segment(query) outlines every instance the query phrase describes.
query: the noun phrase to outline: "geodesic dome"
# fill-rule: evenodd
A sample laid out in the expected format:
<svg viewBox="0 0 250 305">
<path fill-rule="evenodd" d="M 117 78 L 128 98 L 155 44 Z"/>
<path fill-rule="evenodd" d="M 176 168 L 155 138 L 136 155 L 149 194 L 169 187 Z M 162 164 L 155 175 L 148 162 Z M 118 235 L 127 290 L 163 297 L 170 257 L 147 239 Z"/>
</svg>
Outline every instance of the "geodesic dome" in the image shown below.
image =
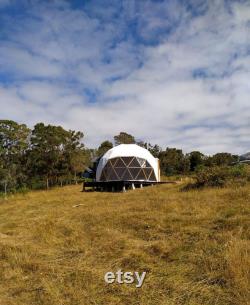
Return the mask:
<svg viewBox="0 0 250 305">
<path fill-rule="evenodd" d="M 139 146 L 135 144 L 122 144 L 113 148 L 106 152 L 99 162 L 96 173 L 96 181 L 150 181 L 155 182 L 160 180 L 159 160 L 152 155 L 148 150 Z"/>
</svg>

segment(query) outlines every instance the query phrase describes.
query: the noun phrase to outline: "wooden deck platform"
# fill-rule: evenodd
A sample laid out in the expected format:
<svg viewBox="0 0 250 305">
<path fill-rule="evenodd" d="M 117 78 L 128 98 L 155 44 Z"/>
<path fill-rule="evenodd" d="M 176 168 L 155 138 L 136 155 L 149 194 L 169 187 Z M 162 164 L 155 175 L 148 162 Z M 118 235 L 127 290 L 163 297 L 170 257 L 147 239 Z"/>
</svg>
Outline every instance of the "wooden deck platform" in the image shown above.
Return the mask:
<svg viewBox="0 0 250 305">
<path fill-rule="evenodd" d="M 163 184 L 174 184 L 177 182 L 173 181 L 163 181 L 159 182 L 153 181 L 97 181 L 85 181 L 87 182 L 83 182 L 83 187 L 82 192 L 86 191 L 86 187 L 89 187 L 96 191 L 101 191 L 116 192 L 123 191 L 123 192 L 129 189 L 142 188 L 148 186 Z"/>
</svg>

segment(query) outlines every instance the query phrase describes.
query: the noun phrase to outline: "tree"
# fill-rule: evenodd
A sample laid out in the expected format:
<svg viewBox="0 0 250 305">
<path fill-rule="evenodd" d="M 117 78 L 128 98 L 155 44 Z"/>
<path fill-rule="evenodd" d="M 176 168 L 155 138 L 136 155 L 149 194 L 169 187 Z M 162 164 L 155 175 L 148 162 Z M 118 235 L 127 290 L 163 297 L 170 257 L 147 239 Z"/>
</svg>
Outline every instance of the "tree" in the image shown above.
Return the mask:
<svg viewBox="0 0 250 305">
<path fill-rule="evenodd" d="M 69 133 L 59 126 L 55 126 L 49 125 L 46 126 L 42 123 L 37 123 L 32 131 L 31 140 L 31 150 L 28 157 L 29 163 L 29 175 L 37 176 L 45 182 L 46 180 L 46 187 L 48 188 L 50 183 L 54 185 L 60 170 L 62 173 L 63 167 L 63 149 L 67 142 L 66 139 Z"/>
<path fill-rule="evenodd" d="M 65 147 L 65 154 L 67 157 L 66 162 L 70 165 L 69 172 L 73 174 L 75 183 L 77 182 L 77 175 L 81 175 L 81 174 L 84 170 L 91 162 L 91 154 L 90 150 L 86 149 L 83 144 L 82 141 L 83 137 L 83 133 L 78 131 L 78 132 L 69 130 L 70 134 L 70 135 L 68 139 L 67 140 L 67 144 Z"/>
<path fill-rule="evenodd" d="M 186 173 L 189 171 L 189 165 L 190 167 L 189 159 L 185 157 L 185 156 L 182 151 L 182 150 L 174 148 L 168 148 L 164 151 L 161 151 L 159 154 L 160 163 L 162 172 L 166 174 L 166 175 L 170 175 Z"/>
<path fill-rule="evenodd" d="M 71 154 L 70 159 L 70 164 L 71 170 L 74 174 L 74 180 L 77 185 L 77 174 L 79 174 L 83 172 L 86 167 L 87 159 L 88 157 L 85 151 L 81 149 L 78 149 Z"/>
<path fill-rule="evenodd" d="M 25 154 L 28 148 L 29 142 L 29 137 L 30 131 L 28 127 L 24 124 L 19 124 L 11 120 L 0 120 L 0 171 L 1 187 L 6 193 L 7 187 L 14 190 L 17 188 L 25 184 L 26 177 L 25 174 Z"/>
<path fill-rule="evenodd" d="M 131 135 L 126 133 L 127 132 L 120 132 L 120 134 L 115 136 L 114 135 L 114 139 L 115 145 L 124 144 L 131 144 L 135 143 L 135 139 L 134 136 Z"/>
<path fill-rule="evenodd" d="M 160 146 L 156 144 L 154 145 L 153 145 L 150 143 L 145 142 L 141 141 L 137 141 L 136 144 L 142 147 L 147 149 L 155 158 L 158 158 L 161 151 L 162 150 Z"/>
<path fill-rule="evenodd" d="M 233 163 L 238 161 L 238 156 L 233 155 L 229 153 L 218 153 L 214 155 L 213 155 L 211 159 L 212 164 L 215 165 L 220 166 L 229 165 L 233 164 Z"/>
<path fill-rule="evenodd" d="M 112 142 L 111 142 L 107 140 L 103 142 L 102 142 L 98 148 L 97 151 L 97 155 L 100 156 L 104 155 L 109 149 L 113 148 L 113 146 Z"/>
<path fill-rule="evenodd" d="M 201 152 L 197 151 L 194 151 L 188 154 L 188 155 L 190 162 L 190 169 L 191 171 L 195 171 L 198 167 L 204 164 L 205 157 Z"/>
<path fill-rule="evenodd" d="M 70 130 L 68 131 L 59 126 L 48 125 L 46 126 L 42 123 L 37 123 L 32 131 L 31 140 L 31 151 L 29 152 L 30 174 L 40 177 L 44 181 L 46 181 L 46 186 L 57 184 L 58 182 L 62 183 L 62 179 L 70 180 L 74 178 L 76 182 L 76 175 L 83 169 L 86 160 L 84 157 L 85 152 L 84 145 L 80 142 L 83 137 L 83 133 Z M 79 166 L 75 163 L 80 162 Z"/>
<path fill-rule="evenodd" d="M 160 153 L 161 151 L 161 147 L 159 145 L 155 144 L 154 146 L 149 143 L 147 146 L 147 148 L 150 152 L 155 158 L 159 158 Z"/>
<path fill-rule="evenodd" d="M 81 175 L 81 174 L 86 167 L 86 166 L 90 164 L 90 155 L 89 151 L 85 148 L 81 141 L 82 141 L 83 137 L 83 133 L 78 131 L 78 132 L 70 130 L 67 137 L 66 142 L 63 153 L 64 157 L 63 161 L 64 167 L 67 171 L 61 178 L 65 177 L 73 175 L 75 183 L 77 183 L 77 175 Z"/>
</svg>

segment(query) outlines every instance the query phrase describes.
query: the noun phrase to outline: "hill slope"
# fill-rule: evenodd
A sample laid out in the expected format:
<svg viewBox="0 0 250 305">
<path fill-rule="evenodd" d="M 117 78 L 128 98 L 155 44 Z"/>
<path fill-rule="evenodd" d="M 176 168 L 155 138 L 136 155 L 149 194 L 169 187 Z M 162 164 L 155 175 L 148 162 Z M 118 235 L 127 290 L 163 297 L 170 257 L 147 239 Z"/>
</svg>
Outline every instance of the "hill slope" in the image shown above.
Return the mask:
<svg viewBox="0 0 250 305">
<path fill-rule="evenodd" d="M 243 160 L 241 161 L 246 160 L 250 160 L 250 152 L 249 152 L 247 153 L 246 153 L 240 156 L 240 160 Z"/>
<path fill-rule="evenodd" d="M 250 185 L 236 189 L 213 189 L 198 191 L 180 192 L 180 186 L 164 185 L 128 192 L 124 194 L 112 193 L 80 193 L 80 185 L 47 191 L 34 192 L 0 201 L 0 266 L 0 301 L 1 305 L 67 305 L 89 305 L 93 304 L 104 305 L 124 304 L 163 305 L 199 305 L 224 304 L 246 305 L 249 300 L 249 245 Z M 119 270 L 128 271 L 148 271 L 142 288 L 137 288 L 133 285 L 106 284 L 103 279 L 106 272 Z"/>
</svg>

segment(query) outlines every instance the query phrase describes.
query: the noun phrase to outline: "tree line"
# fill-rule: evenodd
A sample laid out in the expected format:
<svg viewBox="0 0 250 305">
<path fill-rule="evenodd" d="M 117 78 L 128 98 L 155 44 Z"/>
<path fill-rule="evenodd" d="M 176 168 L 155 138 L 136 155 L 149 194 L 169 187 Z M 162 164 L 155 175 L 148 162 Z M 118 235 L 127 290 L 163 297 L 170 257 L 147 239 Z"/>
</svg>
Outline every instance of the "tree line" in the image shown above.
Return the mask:
<svg viewBox="0 0 250 305">
<path fill-rule="evenodd" d="M 0 191 L 5 192 L 9 192 L 24 188 L 36 189 L 43 188 L 48 188 L 55 185 L 61 185 L 71 183 L 76 183 L 80 172 L 84 170 L 85 166 L 90 162 L 90 151 L 84 147 L 82 143 L 83 133 L 78 131 L 66 130 L 60 126 L 46 125 L 42 123 L 37 123 L 31 131 L 25 124 L 20 124 L 10 120 L 0 120 Z"/>
<path fill-rule="evenodd" d="M 185 154 L 181 149 L 167 147 L 166 149 L 162 149 L 158 144 L 153 145 L 150 143 L 146 143 L 142 141 L 136 141 L 135 137 L 131 135 L 121 131 L 120 135 L 114 136 L 114 142 L 116 146 L 123 143 L 128 144 L 134 143 L 148 149 L 152 154 L 152 155 L 160 160 L 161 172 L 165 175 L 171 175 L 188 174 L 196 171 L 201 169 L 205 167 L 224 166 L 231 165 L 239 161 L 239 156 L 228 153 L 227 152 L 217 153 L 212 156 L 208 156 L 198 151 L 194 151 Z M 101 155 L 114 146 L 113 145 L 112 142 L 104 141 L 97 150 L 97 154 Z"/>
<path fill-rule="evenodd" d="M 49 188 L 53 186 L 76 183 L 81 179 L 82 173 L 87 167 L 91 167 L 93 159 L 100 157 L 108 150 L 113 147 L 113 143 L 107 140 L 101 143 L 99 147 L 95 149 L 89 149 L 84 146 L 83 141 L 84 134 L 80 131 L 66 130 L 60 126 L 46 125 L 43 123 L 36 124 L 33 129 L 28 128 L 26 124 L 20 124 L 11 120 L 0 120 L 0 192 L 13 192 L 25 189 L 36 189 Z M 168 175 L 187 174 L 194 171 L 203 166 L 223 165 L 227 165 L 237 161 L 239 157 L 226 153 L 219 153 L 212 156 L 206 156 L 200 152 L 195 151 L 188 154 L 184 154 L 181 149 L 171 148 L 162 149 L 159 145 L 153 145 L 135 139 L 135 137 L 125 132 L 122 132 L 114 137 L 114 145 L 135 143 L 146 148 L 156 157 L 160 159 L 161 168 L 162 174 Z"/>
</svg>

